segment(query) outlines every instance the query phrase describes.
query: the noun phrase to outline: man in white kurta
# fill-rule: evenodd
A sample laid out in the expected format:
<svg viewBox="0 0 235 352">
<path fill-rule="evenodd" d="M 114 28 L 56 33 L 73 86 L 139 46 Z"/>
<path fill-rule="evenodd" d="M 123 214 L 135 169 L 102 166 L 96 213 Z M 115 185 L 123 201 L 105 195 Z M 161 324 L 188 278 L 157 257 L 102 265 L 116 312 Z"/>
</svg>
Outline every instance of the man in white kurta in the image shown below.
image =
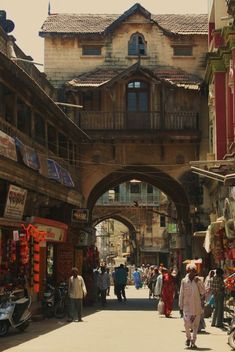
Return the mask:
<svg viewBox="0 0 235 352">
<path fill-rule="evenodd" d="M 196 275 L 197 273 L 195 264 L 188 264 L 186 268 L 187 274 L 183 280 L 182 278 L 179 296 L 179 306 L 183 313 L 184 324 L 186 333 L 186 346 L 190 346 L 190 344 L 192 348 L 197 348 L 195 344 L 196 339 L 202 311 L 201 296 L 205 294 L 204 284 Z M 192 338 L 190 331 L 192 328 Z"/>
<path fill-rule="evenodd" d="M 76 267 L 72 268 L 72 275 L 69 279 L 68 292 L 70 303 L 70 308 L 69 317 L 68 321 L 72 321 L 76 319 L 77 317 L 77 321 L 83 321 L 82 318 L 82 308 L 83 298 L 86 296 L 87 292 L 85 284 L 83 279 L 82 276 L 78 275 L 78 270 Z"/>
</svg>

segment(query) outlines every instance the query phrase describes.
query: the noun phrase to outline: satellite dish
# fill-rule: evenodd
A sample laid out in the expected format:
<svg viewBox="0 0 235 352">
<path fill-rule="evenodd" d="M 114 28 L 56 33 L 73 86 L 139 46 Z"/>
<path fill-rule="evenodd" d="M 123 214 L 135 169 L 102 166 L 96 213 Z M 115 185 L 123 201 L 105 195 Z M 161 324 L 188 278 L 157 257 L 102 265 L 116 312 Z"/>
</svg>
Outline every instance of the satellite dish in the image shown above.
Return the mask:
<svg viewBox="0 0 235 352">
<path fill-rule="evenodd" d="M 10 20 L 6 20 L 3 24 L 3 28 L 6 33 L 9 33 L 13 31 L 15 27 L 15 26 L 14 22 Z"/>
</svg>

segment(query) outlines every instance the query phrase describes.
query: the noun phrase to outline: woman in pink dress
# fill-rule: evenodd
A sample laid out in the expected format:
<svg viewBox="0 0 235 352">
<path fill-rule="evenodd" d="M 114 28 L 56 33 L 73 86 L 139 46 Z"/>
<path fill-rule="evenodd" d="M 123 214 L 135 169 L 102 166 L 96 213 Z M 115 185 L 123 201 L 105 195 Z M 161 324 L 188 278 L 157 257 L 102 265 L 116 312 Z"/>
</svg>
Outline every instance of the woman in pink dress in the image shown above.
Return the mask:
<svg viewBox="0 0 235 352">
<path fill-rule="evenodd" d="M 173 308 L 174 297 L 175 293 L 175 287 L 173 278 L 170 270 L 163 271 L 163 276 L 162 291 L 161 296 L 164 303 L 164 311 L 165 317 L 169 318 Z"/>
</svg>

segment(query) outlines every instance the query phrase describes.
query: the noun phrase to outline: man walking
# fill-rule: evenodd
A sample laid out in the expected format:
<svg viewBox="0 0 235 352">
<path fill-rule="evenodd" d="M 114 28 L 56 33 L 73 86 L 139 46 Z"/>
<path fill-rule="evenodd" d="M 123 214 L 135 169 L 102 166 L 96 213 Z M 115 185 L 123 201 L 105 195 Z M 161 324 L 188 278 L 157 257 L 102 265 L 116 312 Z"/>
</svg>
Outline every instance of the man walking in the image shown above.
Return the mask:
<svg viewBox="0 0 235 352">
<path fill-rule="evenodd" d="M 109 274 L 106 270 L 106 268 L 102 266 L 101 268 L 101 272 L 98 274 L 97 285 L 97 286 L 99 289 L 101 297 L 101 303 L 102 307 L 104 307 L 106 303 L 106 299 L 107 291 L 110 286 L 110 279 Z"/>
<path fill-rule="evenodd" d="M 87 292 L 85 284 L 83 279 L 82 276 L 78 275 L 78 270 L 75 266 L 72 269 L 72 275 L 69 279 L 68 292 L 70 303 L 69 317 L 68 321 L 70 321 L 70 322 L 75 320 L 79 322 L 82 322 L 82 310 L 83 298 L 86 296 Z"/>
<path fill-rule="evenodd" d="M 125 287 L 127 283 L 127 272 L 125 269 L 123 264 L 120 264 L 115 273 L 116 291 L 118 301 L 122 302 L 122 296 L 124 300 L 125 302 L 126 300 Z"/>
<path fill-rule="evenodd" d="M 213 277 L 211 285 L 211 291 L 214 296 L 215 302 L 215 308 L 213 313 L 212 322 L 211 326 L 222 327 L 223 327 L 224 304 L 225 288 L 223 277 L 224 272 L 222 268 L 217 268 L 216 271 L 216 275 Z"/>
<path fill-rule="evenodd" d="M 197 272 L 196 264 L 188 264 L 186 268 L 187 273 L 184 279 L 182 279 L 180 288 L 179 299 L 179 305 L 180 309 L 183 313 L 184 324 L 186 333 L 186 346 L 196 349 L 197 347 L 195 343 L 197 336 L 198 329 L 202 312 L 201 296 L 205 294 L 204 283 L 196 276 Z M 192 338 L 190 331 L 192 328 Z"/>
</svg>

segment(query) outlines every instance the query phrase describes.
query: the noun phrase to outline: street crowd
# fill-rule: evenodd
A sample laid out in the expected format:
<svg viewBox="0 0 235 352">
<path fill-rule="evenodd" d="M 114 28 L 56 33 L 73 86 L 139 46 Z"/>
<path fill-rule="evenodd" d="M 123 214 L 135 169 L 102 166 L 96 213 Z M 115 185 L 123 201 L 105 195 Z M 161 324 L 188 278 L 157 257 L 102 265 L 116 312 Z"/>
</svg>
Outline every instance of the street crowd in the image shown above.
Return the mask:
<svg viewBox="0 0 235 352">
<path fill-rule="evenodd" d="M 196 343 L 197 333 L 205 328 L 204 314 L 212 314 L 212 321 L 211 325 L 219 328 L 223 328 L 224 310 L 225 287 L 223 275 L 223 270 L 219 268 L 210 271 L 205 278 L 198 276 L 196 263 L 191 262 L 186 267 L 186 275 L 182 278 L 176 268 L 168 269 L 162 264 L 158 266 L 142 265 L 141 268 L 136 267 L 131 274 L 135 288 L 138 290 L 143 287 L 148 288 L 148 298 L 156 299 L 158 311 L 167 318 L 171 318 L 173 306 L 177 302 L 180 315 L 183 319 L 186 336 L 186 346 L 195 349 L 197 348 Z M 96 296 L 97 300 L 101 302 L 101 306 L 105 307 L 107 303 L 107 296 L 110 295 L 110 288 L 112 282 L 115 294 L 118 302 L 124 302 L 127 300 L 126 293 L 126 287 L 128 283 L 129 271 L 128 267 L 122 263 L 111 272 L 104 262 L 94 271 Z M 78 275 L 78 270 L 73 268 L 71 277 L 69 281 L 69 296 L 70 300 L 69 321 L 75 320 L 82 321 L 82 299 L 86 294 L 86 287 L 83 278 Z"/>
</svg>

